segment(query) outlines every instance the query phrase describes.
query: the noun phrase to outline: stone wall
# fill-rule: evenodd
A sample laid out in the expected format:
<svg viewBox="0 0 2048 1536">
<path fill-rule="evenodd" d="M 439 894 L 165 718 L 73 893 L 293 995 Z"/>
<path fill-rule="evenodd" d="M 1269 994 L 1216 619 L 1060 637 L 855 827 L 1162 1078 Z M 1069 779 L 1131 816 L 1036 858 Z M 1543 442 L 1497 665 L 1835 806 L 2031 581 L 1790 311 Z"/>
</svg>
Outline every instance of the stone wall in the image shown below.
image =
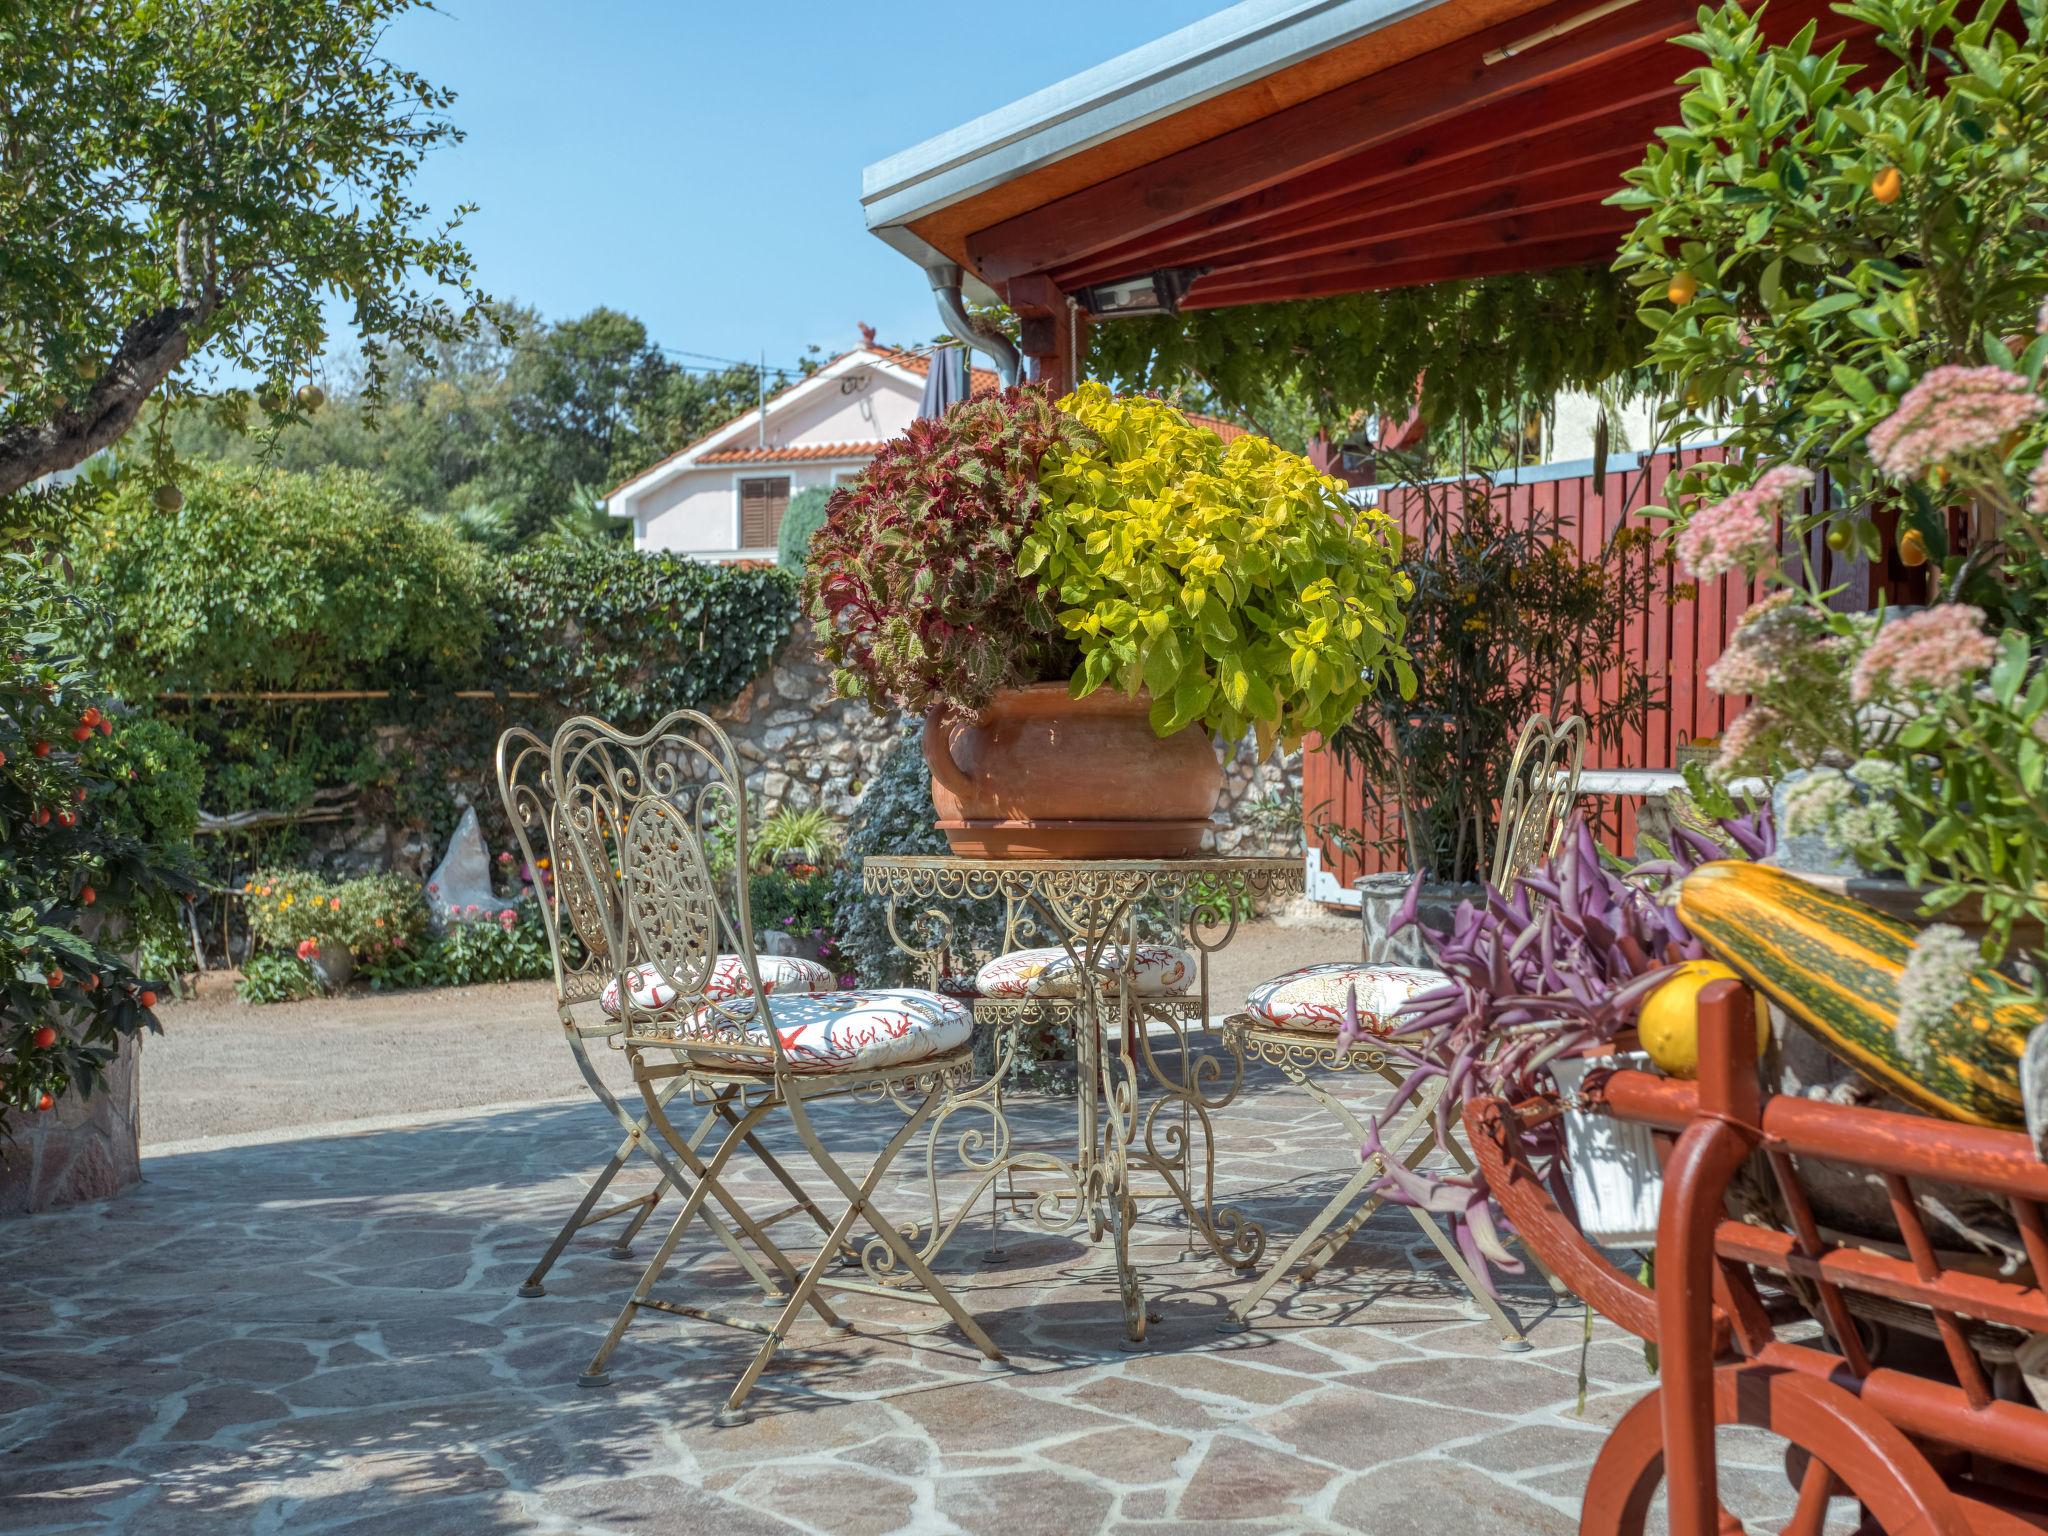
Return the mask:
<svg viewBox="0 0 2048 1536">
<path fill-rule="evenodd" d="M 903 731 L 901 719 L 878 715 L 863 702 L 839 698 L 834 693 L 828 668 L 818 659 L 810 622 L 801 620 L 769 668 L 731 704 L 712 713 L 731 738 L 764 817 L 786 806 L 799 810 L 821 805 L 841 820 L 851 815 L 859 794 Z"/>
<path fill-rule="evenodd" d="M 901 718 L 877 716 L 864 702 L 835 698 L 828 669 L 817 659 L 811 625 L 801 622 L 772 665 L 736 702 L 714 714 L 731 736 L 765 816 L 786 805 L 799 810 L 821 804 L 839 819 L 851 816 L 859 791 L 904 731 Z M 1217 813 L 1229 822 L 1209 838 L 1212 849 L 1224 853 L 1284 855 L 1299 850 L 1300 751 L 1257 761 L 1255 743 L 1247 738 L 1229 758 Z M 1292 816 L 1241 817 L 1241 811 L 1276 804 L 1294 807 Z"/>
<path fill-rule="evenodd" d="M 49 1112 L 15 1114 L 16 1137 L 0 1145 L 0 1217 L 30 1213 L 112 1196 L 139 1181 L 139 1078 L 141 1043 L 139 1036 L 123 1042 L 96 1092 L 87 1100 L 74 1091 L 66 1093 Z"/>
<path fill-rule="evenodd" d="M 862 789 L 903 732 L 902 718 L 878 716 L 864 702 L 835 697 L 828 669 L 817 657 L 811 625 L 803 620 L 766 670 L 733 703 L 711 712 L 732 739 L 763 817 L 786 806 L 800 811 L 820 804 L 839 820 L 851 816 Z M 1300 850 L 1301 755 L 1298 751 L 1257 762 L 1254 742 L 1247 738 L 1228 759 L 1217 812 L 1227 822 L 1208 839 L 1213 852 L 1284 856 Z M 307 827 L 312 844 L 310 863 L 334 875 L 350 875 L 394 867 L 422 877 L 442 854 L 419 830 L 359 821 L 339 821 Z M 465 792 L 451 788 L 458 807 L 468 802 Z M 1275 807 L 1292 807 L 1293 815 L 1275 814 Z"/>
</svg>

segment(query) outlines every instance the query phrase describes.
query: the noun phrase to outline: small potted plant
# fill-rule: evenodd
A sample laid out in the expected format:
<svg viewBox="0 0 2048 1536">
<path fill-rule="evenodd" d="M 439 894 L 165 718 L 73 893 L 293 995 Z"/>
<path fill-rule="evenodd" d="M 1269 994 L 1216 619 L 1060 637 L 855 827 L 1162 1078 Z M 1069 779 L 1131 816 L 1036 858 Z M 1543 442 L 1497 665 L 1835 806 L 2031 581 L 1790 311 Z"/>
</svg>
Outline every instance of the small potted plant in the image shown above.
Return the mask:
<svg viewBox="0 0 2048 1536">
<path fill-rule="evenodd" d="M 841 692 L 924 717 L 937 823 L 956 852 L 1003 857 L 1181 856 L 1198 848 L 1222 784 L 1212 735 L 1234 742 L 1255 731 L 1261 748 L 1338 728 L 1385 669 L 1412 686 L 1400 640 L 1406 585 L 1390 524 L 1304 460 L 1250 434 L 1227 445 L 1165 404 L 1088 384 L 1058 402 L 1030 387 L 976 398 L 935 421 L 919 421 L 834 498 L 813 541 L 805 592 Z"/>
</svg>

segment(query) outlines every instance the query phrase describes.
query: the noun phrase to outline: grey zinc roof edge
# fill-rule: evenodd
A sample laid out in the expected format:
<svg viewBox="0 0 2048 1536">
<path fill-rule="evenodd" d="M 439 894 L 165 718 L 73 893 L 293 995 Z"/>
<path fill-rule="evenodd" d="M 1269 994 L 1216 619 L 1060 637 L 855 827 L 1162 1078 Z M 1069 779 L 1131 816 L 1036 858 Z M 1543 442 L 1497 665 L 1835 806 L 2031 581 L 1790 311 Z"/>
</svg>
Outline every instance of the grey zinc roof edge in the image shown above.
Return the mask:
<svg viewBox="0 0 2048 1536">
<path fill-rule="evenodd" d="M 1244 0 L 1229 8 L 866 167 L 862 195 L 869 229 L 879 232 L 902 225 L 1001 182 L 1259 79 L 1450 0 Z"/>
</svg>

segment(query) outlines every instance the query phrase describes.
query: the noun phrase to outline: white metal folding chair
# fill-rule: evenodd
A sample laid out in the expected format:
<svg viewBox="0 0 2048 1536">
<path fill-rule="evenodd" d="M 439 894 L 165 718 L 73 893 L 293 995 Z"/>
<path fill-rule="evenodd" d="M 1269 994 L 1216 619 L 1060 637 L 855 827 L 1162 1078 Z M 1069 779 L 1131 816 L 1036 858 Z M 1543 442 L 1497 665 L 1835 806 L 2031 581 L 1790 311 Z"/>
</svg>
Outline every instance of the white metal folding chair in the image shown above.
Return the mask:
<svg viewBox="0 0 2048 1536">
<path fill-rule="evenodd" d="M 741 1421 L 743 1403 L 804 1309 L 838 1332 L 846 1327 L 824 1293 L 864 1292 L 929 1302 L 944 1311 L 991 1364 L 1003 1354 L 930 1268 L 911 1238 L 877 1209 L 876 1194 L 895 1159 L 939 1105 L 944 1090 L 971 1072 L 972 1014 L 961 1001 L 916 988 L 779 993 L 761 985 L 747 892 L 748 831 L 744 779 L 729 739 L 703 714 L 679 710 L 637 736 L 582 717 L 556 733 L 547 769 L 559 793 L 558 842 L 574 869 L 558 871 L 557 884 L 593 893 L 590 916 L 619 1007 L 618 1035 L 655 1132 L 679 1171 L 671 1181 L 683 1197 L 666 1234 L 584 1374 L 587 1383 L 605 1382 L 608 1360 L 638 1314 L 648 1307 L 748 1329 L 764 1339 L 718 1416 L 720 1424 Z M 715 1208 L 735 1229 L 710 1224 L 736 1255 L 744 1238 L 772 1267 L 778 1314 L 771 1324 L 719 1314 L 654 1295 L 686 1231 Z M 812 1113 L 819 1101 L 853 1094 L 897 1105 L 905 1119 L 856 1178 Z M 764 1217 L 749 1213 L 728 1181 L 742 1147 L 764 1164 L 797 1204 Z M 815 1200 L 756 1134 L 773 1118 L 783 1118 L 832 1189 Z M 801 1211 L 820 1223 L 824 1240 L 802 1263 L 778 1246 L 769 1228 Z M 917 1290 L 826 1273 L 849 1254 L 856 1220 L 873 1229 L 858 1259 L 868 1274 L 905 1275 Z M 669 1103 L 684 1091 L 716 1120 L 686 1136 L 670 1118 Z M 722 958 L 736 958 L 750 985 L 736 992 L 717 985 Z M 732 861 L 715 873 L 708 843 L 728 836 Z M 699 1151 L 713 1129 L 720 1133 L 708 1156 Z M 828 1221 L 824 1202 L 844 1204 Z"/>
<path fill-rule="evenodd" d="M 1247 1056 L 1278 1067 L 1360 1146 L 1368 1137 L 1360 1119 L 1319 1076 L 1371 1071 L 1397 1087 L 1404 1077 L 1388 1060 L 1385 1042 L 1401 1028 L 1395 1016 L 1406 1000 L 1444 981 L 1442 973 L 1370 957 L 1365 964 L 1328 963 L 1303 968 L 1268 981 L 1250 993 L 1245 1011 L 1225 1021 Z M 1555 722 L 1540 714 L 1524 725 L 1502 786 L 1490 880 L 1499 889 L 1556 852 L 1576 797 L 1586 741 L 1585 720 L 1574 716 Z M 1440 1150 L 1469 1173 L 1474 1163 L 1454 1134 L 1440 1141 L 1433 1121 L 1440 1087 L 1432 1083 L 1418 1094 L 1406 1117 L 1381 1135 L 1382 1151 L 1365 1160 L 1232 1307 L 1223 1327 L 1230 1332 L 1247 1327 L 1253 1310 L 1282 1278 L 1298 1268 L 1303 1285 L 1328 1264 L 1384 1201 L 1374 1193 L 1352 1210 L 1353 1203 L 1384 1177 L 1387 1155 L 1415 1168 Z M 1473 1273 L 1456 1244 L 1428 1211 L 1404 1206 L 1513 1353 L 1530 1348 L 1518 1324 Z M 1355 987 L 1364 1031 L 1348 1047 L 1337 1038 L 1346 996 Z"/>
<path fill-rule="evenodd" d="M 533 882 L 551 950 L 557 1018 L 581 1078 L 620 1129 L 621 1139 L 517 1292 L 528 1299 L 546 1295 L 544 1279 L 578 1232 L 624 1216 L 628 1220 L 608 1250 L 617 1259 L 633 1258 L 632 1242 L 669 1189 L 687 1193 L 691 1182 L 650 1134 L 648 1114 L 630 1112 L 603 1077 L 590 1053 L 591 1043 L 610 1041 L 624 1028 L 615 1011 L 598 1007 L 609 989 L 616 996 L 597 905 L 605 890 L 581 877 L 571 849 L 563 847 L 555 783 L 549 771 L 549 744 L 525 727 L 513 727 L 502 734 L 495 754 L 499 794 Z M 765 984 L 823 990 L 834 983 L 825 967 L 780 957 L 763 957 Z M 637 1152 L 654 1164 L 658 1180 L 646 1193 L 599 1208 L 601 1200 Z M 776 1283 L 713 1215 L 706 1223 L 769 1293 Z M 719 1120 L 716 1110 L 707 1110 L 693 1133 L 699 1142 Z M 729 980 L 738 974 L 737 962 L 726 956 L 721 969 Z"/>
</svg>

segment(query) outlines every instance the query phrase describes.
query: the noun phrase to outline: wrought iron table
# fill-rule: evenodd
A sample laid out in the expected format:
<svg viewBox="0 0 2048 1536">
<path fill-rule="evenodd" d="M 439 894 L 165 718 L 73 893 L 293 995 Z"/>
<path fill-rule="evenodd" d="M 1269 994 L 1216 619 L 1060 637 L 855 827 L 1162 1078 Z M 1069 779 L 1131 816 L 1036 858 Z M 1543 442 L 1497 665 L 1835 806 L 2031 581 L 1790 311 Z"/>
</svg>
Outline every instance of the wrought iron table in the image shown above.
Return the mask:
<svg viewBox="0 0 2048 1536">
<path fill-rule="evenodd" d="M 998 1214 L 1003 1203 L 1017 1204 L 1041 1231 L 1064 1232 L 1086 1221 L 1091 1241 L 1111 1236 L 1129 1347 L 1143 1343 L 1148 1311 L 1129 1251 L 1138 1197 L 1171 1196 L 1188 1219 L 1190 1248 L 1198 1238 L 1228 1267 L 1255 1267 L 1266 1246 L 1264 1228 L 1215 1198 L 1211 1116 L 1237 1097 L 1246 1065 L 1240 1043 L 1210 1031 L 1209 956 L 1228 944 L 1249 897 L 1301 892 L 1304 872 L 1299 860 L 1231 857 L 1146 860 L 1000 860 L 947 856 L 870 856 L 863 863 L 864 889 L 889 898 L 889 927 L 898 946 L 924 964 L 929 985 L 938 985 L 950 956 L 951 928 L 944 914 L 919 903 L 968 900 L 1004 901 L 1009 945 L 1028 934 L 1065 950 L 1080 981 L 1072 998 L 979 999 L 976 1019 L 996 1024 L 994 1067 L 987 1079 L 953 1093 L 934 1117 L 926 1149 L 933 1215 L 928 1253 L 943 1245 L 985 1191 Z M 1077 1112 L 1074 1157 L 1014 1145 L 1002 1087 L 1022 1030 L 1050 1021 L 1072 1021 L 1077 1061 Z M 1197 984 L 1191 993 L 1168 997 L 1139 991 L 1133 967 L 1142 908 L 1157 922 L 1164 907 L 1177 936 L 1197 957 Z M 947 1121 L 963 1111 L 974 1117 L 955 1147 L 973 1182 L 948 1218 L 941 1209 L 938 1156 Z M 1137 1171 L 1157 1177 L 1163 1187 L 1136 1188 Z M 1109 971 L 1104 957 L 1121 945 L 1122 967 Z"/>
</svg>

